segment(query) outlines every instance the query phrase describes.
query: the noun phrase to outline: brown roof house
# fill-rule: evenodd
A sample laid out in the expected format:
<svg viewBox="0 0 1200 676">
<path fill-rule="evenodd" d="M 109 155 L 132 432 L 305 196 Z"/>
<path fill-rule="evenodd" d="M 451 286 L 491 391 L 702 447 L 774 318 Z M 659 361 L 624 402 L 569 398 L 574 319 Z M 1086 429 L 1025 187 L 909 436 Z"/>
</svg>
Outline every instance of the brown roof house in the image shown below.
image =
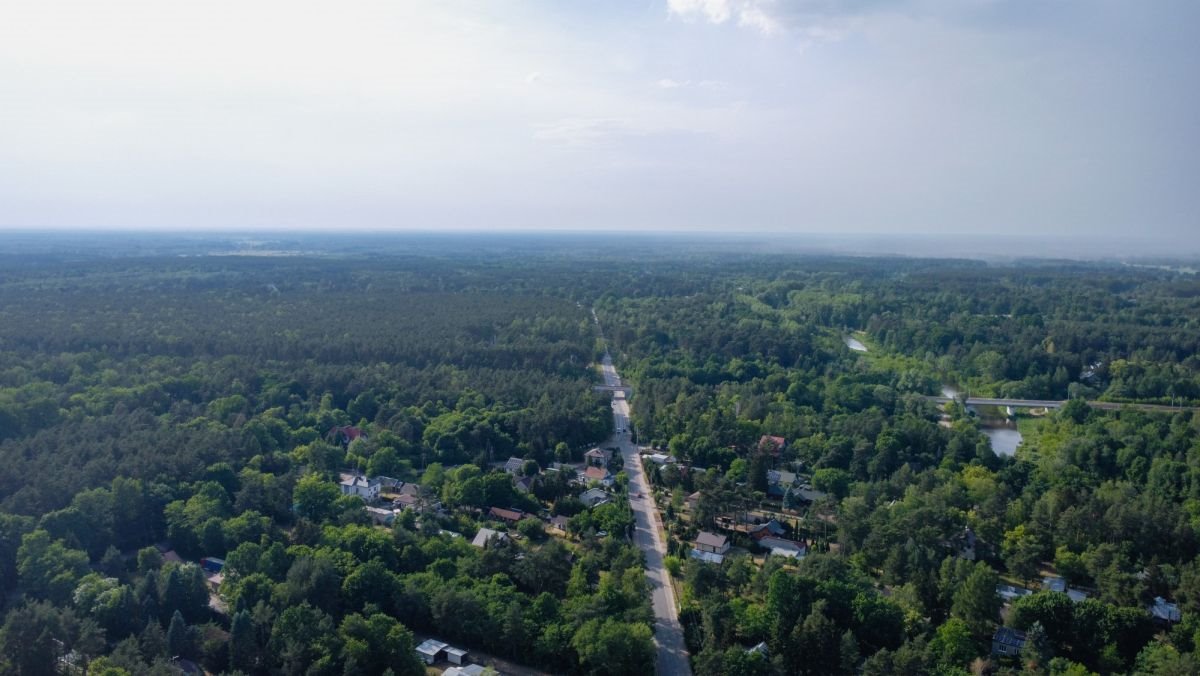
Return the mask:
<svg viewBox="0 0 1200 676">
<path fill-rule="evenodd" d="M 522 519 L 525 515 L 520 510 L 516 510 L 505 508 L 495 507 L 491 507 L 489 511 L 489 515 L 498 519 L 514 523 Z"/>
<path fill-rule="evenodd" d="M 580 476 L 581 480 L 587 483 L 595 481 L 606 487 L 611 487 L 613 484 L 613 479 L 611 473 L 605 468 L 592 466 L 583 471 Z"/>
</svg>

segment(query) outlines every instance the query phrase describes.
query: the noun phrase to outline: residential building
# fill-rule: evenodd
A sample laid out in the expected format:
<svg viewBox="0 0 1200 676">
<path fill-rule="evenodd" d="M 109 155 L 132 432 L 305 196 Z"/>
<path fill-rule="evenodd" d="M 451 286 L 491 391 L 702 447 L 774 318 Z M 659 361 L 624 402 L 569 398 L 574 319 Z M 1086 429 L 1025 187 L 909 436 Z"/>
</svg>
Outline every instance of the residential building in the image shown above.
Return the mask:
<svg viewBox="0 0 1200 676">
<path fill-rule="evenodd" d="M 727 537 L 723 535 L 715 534 L 705 531 L 701 531 L 697 537 L 695 544 L 695 549 L 701 552 L 705 552 L 723 555 L 728 552 L 730 545 Z"/>
<path fill-rule="evenodd" d="M 509 522 L 514 523 L 522 519 L 525 515 L 519 510 L 496 507 L 491 507 L 489 511 L 489 516 Z"/>
<path fill-rule="evenodd" d="M 611 451 L 599 448 L 594 448 L 584 453 L 584 459 L 586 464 L 606 468 L 611 460 L 612 455 Z"/>
<path fill-rule="evenodd" d="M 774 519 L 771 519 L 764 523 L 755 525 L 749 528 L 747 532 L 756 540 L 766 537 L 781 537 L 787 532 L 783 525 Z"/>
<path fill-rule="evenodd" d="M 506 462 L 504 466 L 504 471 L 513 475 L 517 475 L 521 473 L 525 460 L 515 457 L 510 457 Z"/>
<path fill-rule="evenodd" d="M 590 508 L 600 505 L 609 501 L 610 497 L 609 493 L 600 488 L 591 488 L 579 495 L 579 500 L 586 506 Z"/>
<path fill-rule="evenodd" d="M 591 466 L 585 469 L 580 475 L 580 480 L 584 483 L 597 482 L 606 487 L 611 487 L 614 483 L 611 473 L 605 468 Z"/>
<path fill-rule="evenodd" d="M 999 627 L 994 633 L 992 641 L 992 654 L 999 656 L 1016 656 L 1020 654 L 1026 643 L 1026 637 L 1025 633 L 1008 627 Z"/>
<path fill-rule="evenodd" d="M 373 500 L 379 497 L 381 487 L 378 481 L 367 478 L 361 475 L 342 475 L 342 479 L 340 482 L 340 488 L 343 495 L 354 495 L 362 498 L 365 500 Z"/>
<path fill-rule="evenodd" d="M 997 586 L 996 590 L 997 594 L 1006 602 L 1010 602 L 1018 598 L 1032 594 L 1033 592 L 1027 589 L 1002 584 Z"/>
</svg>

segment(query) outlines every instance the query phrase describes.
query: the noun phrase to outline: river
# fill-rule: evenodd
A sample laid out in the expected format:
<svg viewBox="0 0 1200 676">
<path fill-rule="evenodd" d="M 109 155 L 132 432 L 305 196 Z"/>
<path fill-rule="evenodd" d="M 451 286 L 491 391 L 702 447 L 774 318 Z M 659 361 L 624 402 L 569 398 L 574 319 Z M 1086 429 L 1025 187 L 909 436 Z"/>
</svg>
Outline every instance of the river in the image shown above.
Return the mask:
<svg viewBox="0 0 1200 676">
<path fill-rule="evenodd" d="M 979 417 L 980 429 L 989 439 L 992 449 L 996 454 L 1006 456 L 1013 456 L 1022 439 L 1022 435 L 1018 429 L 1015 421 L 1005 418 Z M 953 384 L 943 384 L 941 388 L 941 395 L 945 397 L 956 398 L 961 394 Z"/>
</svg>

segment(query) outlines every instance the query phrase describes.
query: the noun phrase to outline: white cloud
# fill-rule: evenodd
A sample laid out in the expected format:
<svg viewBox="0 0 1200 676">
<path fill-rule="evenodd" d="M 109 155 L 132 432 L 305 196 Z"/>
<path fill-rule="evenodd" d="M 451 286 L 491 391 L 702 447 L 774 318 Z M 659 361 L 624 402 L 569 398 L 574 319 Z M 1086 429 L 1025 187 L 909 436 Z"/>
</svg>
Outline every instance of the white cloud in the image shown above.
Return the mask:
<svg viewBox="0 0 1200 676">
<path fill-rule="evenodd" d="M 668 78 L 664 78 L 657 81 L 656 84 L 659 88 L 666 89 L 674 89 L 687 86 L 689 83 L 685 81 L 683 82 L 678 81 Z"/>
<path fill-rule="evenodd" d="M 702 19 L 714 24 L 722 24 L 734 18 L 738 25 L 755 29 L 765 34 L 772 34 L 780 32 L 783 26 L 781 21 L 774 11 L 776 3 L 774 0 L 668 0 L 669 12 L 686 20 Z"/>
<path fill-rule="evenodd" d="M 746 0 L 668 0 L 668 7 L 670 12 L 688 20 L 701 17 L 712 23 L 720 24 L 730 19 L 736 9 L 735 5 L 743 4 Z"/>
</svg>

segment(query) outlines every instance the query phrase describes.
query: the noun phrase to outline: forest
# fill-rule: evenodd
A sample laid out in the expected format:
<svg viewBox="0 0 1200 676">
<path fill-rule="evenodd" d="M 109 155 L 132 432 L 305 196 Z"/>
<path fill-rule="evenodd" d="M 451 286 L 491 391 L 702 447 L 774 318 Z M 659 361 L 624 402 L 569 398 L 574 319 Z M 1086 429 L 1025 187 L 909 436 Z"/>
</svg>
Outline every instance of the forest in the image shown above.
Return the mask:
<svg viewBox="0 0 1200 676">
<path fill-rule="evenodd" d="M 175 674 L 185 662 L 215 674 L 423 674 L 415 646 L 432 637 L 545 673 L 640 674 L 654 671 L 654 625 L 641 555 L 631 542 L 624 472 L 617 471 L 604 505 L 586 506 L 568 469 L 614 432 L 608 394 L 593 390 L 605 346 L 630 385 L 636 440 L 676 460 L 651 475 L 664 519 L 682 620 L 695 674 L 1186 674 L 1200 669 L 1200 413 L 1200 302 L 1197 275 L 1108 263 L 888 259 L 725 252 L 696 247 L 652 254 L 550 241 L 524 247 L 446 239 L 275 255 L 238 255 L 174 241 L 0 254 L 0 674 Z M 1025 440 L 1013 456 L 994 453 L 975 412 L 957 402 L 940 408 L 926 399 L 945 385 L 1000 397 L 1070 400 L 1064 407 L 1018 420 Z M 688 557 L 697 532 L 719 530 L 729 514 L 776 513 L 791 538 L 809 547 L 798 561 L 763 554 L 741 533 L 733 533 L 735 552 L 716 565 Z M 405 506 L 383 521 L 338 485 L 351 476 L 383 477 Z M 803 477 L 821 497 L 799 507 L 769 495 L 766 476 L 782 470 Z M 993 655 L 993 638 L 1002 626 L 1025 636 L 1019 655 Z M 1093 409 L 1087 400 L 1180 405 L 1176 412 Z M 1147 611 L 1158 598 L 1179 610 L 1165 622 Z M 764 434 L 788 440 L 778 454 L 763 451 Z M 1043 588 L 1051 577 L 1087 597 Z M 846 349 L 849 334 L 865 342 L 865 354 Z M 204 565 L 223 561 L 218 582 Z"/>
</svg>

